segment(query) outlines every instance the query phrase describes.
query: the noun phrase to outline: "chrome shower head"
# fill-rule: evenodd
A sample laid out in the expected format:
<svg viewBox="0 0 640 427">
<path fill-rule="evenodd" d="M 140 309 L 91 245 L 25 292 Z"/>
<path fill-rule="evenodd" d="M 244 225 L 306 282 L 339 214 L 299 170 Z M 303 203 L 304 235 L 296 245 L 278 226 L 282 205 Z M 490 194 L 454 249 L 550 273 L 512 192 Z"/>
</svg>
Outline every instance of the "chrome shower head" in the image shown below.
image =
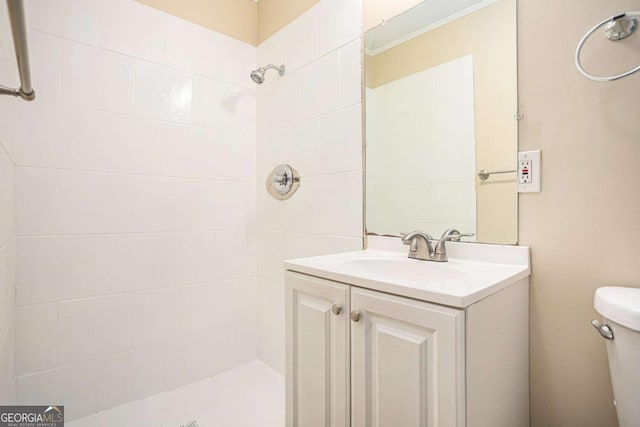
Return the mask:
<svg viewBox="0 0 640 427">
<path fill-rule="evenodd" d="M 281 65 L 280 67 L 270 64 L 263 67 L 261 67 L 255 70 L 251 71 L 250 76 L 256 84 L 260 84 L 264 83 L 265 79 L 264 75 L 267 69 L 272 69 L 278 70 L 280 76 L 283 76 L 285 72 L 285 66 Z"/>
</svg>

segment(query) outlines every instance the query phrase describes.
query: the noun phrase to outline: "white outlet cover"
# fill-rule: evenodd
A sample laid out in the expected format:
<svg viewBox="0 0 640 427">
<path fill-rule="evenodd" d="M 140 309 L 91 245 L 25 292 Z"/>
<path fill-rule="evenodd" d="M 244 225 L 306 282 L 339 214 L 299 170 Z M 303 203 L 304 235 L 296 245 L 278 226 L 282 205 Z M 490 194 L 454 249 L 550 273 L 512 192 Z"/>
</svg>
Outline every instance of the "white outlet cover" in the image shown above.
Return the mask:
<svg viewBox="0 0 640 427">
<path fill-rule="evenodd" d="M 534 150 L 532 151 L 524 151 L 518 153 L 518 192 L 520 193 L 541 192 L 541 150 Z"/>
</svg>

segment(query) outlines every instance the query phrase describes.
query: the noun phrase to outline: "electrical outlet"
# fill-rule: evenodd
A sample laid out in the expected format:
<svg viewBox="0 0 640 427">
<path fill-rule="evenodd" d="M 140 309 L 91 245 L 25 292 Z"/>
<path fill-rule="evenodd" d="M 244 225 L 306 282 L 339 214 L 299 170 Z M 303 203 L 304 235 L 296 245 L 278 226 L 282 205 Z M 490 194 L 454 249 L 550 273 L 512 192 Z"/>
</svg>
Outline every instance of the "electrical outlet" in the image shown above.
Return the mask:
<svg viewBox="0 0 640 427">
<path fill-rule="evenodd" d="M 535 151 L 518 152 L 518 190 L 520 193 L 531 192 L 541 192 L 541 154 L 540 150 L 533 150 Z"/>
<path fill-rule="evenodd" d="M 518 173 L 519 180 L 519 184 L 531 184 L 531 160 L 525 160 L 519 162 L 519 175 Z"/>
</svg>

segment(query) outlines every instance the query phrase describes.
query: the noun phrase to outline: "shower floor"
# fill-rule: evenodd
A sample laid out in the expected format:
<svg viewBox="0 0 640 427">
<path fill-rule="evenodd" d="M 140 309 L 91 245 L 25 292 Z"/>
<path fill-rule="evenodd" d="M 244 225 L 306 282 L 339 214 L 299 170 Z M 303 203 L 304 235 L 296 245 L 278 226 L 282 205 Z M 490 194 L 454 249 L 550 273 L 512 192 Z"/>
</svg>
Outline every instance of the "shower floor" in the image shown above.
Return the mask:
<svg viewBox="0 0 640 427">
<path fill-rule="evenodd" d="M 186 426 L 194 420 L 199 427 L 283 427 L 285 423 L 284 414 L 284 377 L 260 361 L 255 361 L 248 364 L 207 379 L 143 399 L 127 403 L 96 414 L 66 423 L 67 427 L 175 427 Z"/>
</svg>

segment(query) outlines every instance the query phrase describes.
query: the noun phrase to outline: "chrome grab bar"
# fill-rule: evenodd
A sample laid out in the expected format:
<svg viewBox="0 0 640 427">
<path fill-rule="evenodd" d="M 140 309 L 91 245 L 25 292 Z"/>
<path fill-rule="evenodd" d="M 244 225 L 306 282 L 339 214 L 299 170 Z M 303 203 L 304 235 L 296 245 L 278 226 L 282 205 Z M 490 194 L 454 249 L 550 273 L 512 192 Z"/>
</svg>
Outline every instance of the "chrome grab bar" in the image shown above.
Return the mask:
<svg viewBox="0 0 640 427">
<path fill-rule="evenodd" d="M 20 88 L 12 88 L 0 85 L 0 95 L 10 95 L 21 98 L 27 101 L 31 101 L 35 99 L 35 93 L 32 86 L 27 41 L 27 33 L 24 15 L 24 9 L 22 0 L 7 0 L 7 4 L 11 26 L 12 33 L 20 80 Z"/>
<path fill-rule="evenodd" d="M 491 175 L 496 174 L 515 173 L 518 171 L 516 170 L 506 170 L 494 171 L 490 171 L 486 169 L 481 169 L 477 174 L 480 180 L 487 180 L 490 176 Z"/>
</svg>

